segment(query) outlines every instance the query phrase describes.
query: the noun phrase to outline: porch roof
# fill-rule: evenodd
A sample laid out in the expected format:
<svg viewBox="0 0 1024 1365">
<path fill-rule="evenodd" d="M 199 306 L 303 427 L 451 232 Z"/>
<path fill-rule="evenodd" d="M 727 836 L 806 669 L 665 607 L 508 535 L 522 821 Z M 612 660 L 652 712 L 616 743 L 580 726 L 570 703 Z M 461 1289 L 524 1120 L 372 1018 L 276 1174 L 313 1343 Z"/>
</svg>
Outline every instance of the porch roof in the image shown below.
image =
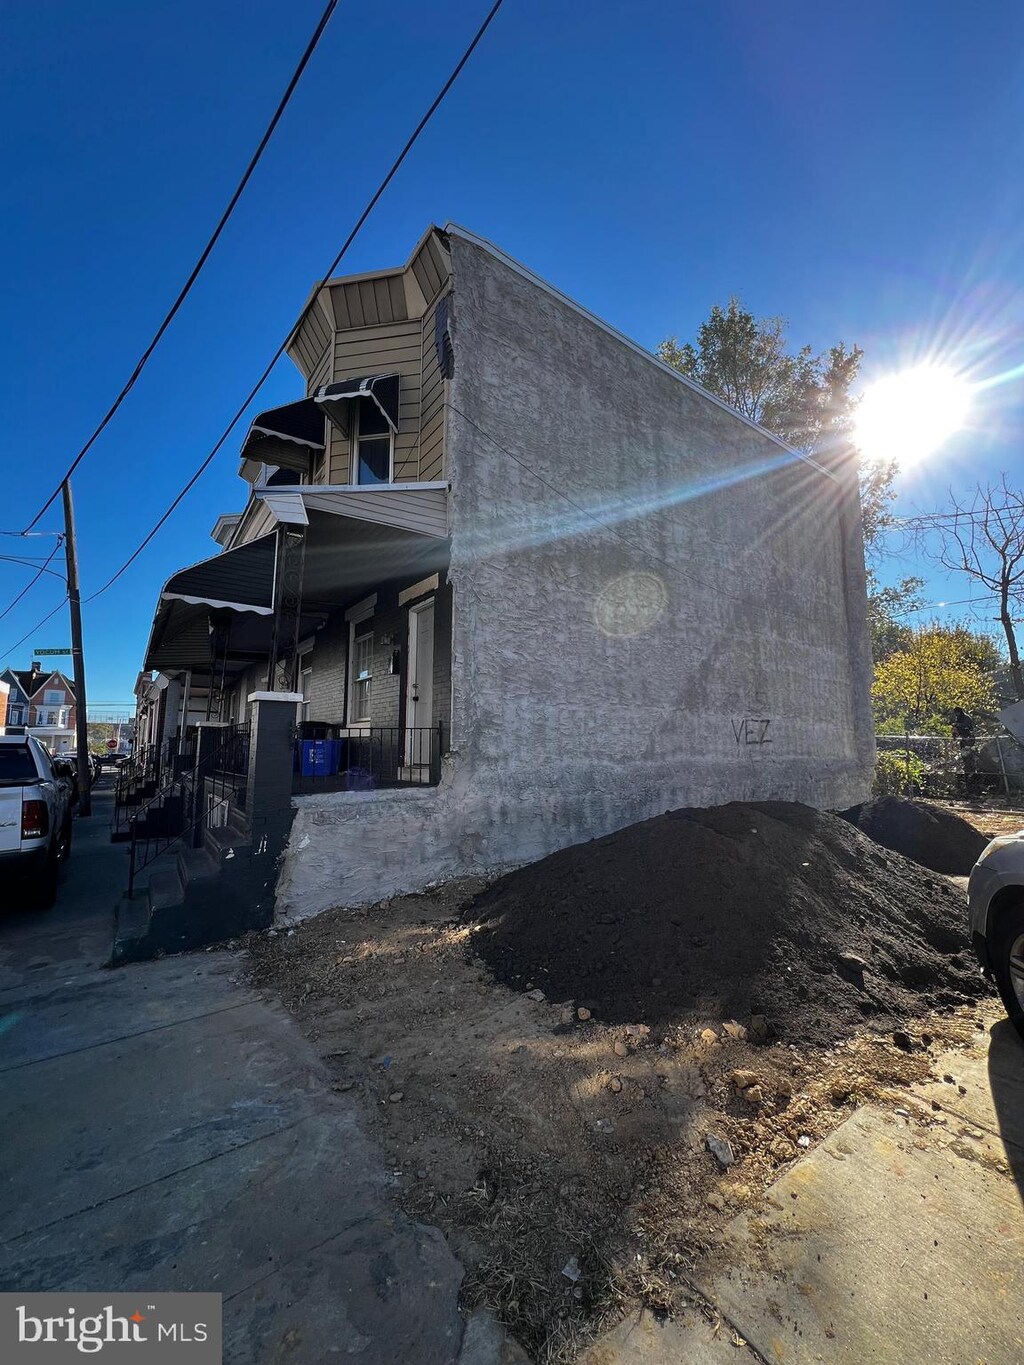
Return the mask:
<svg viewBox="0 0 1024 1365">
<path fill-rule="evenodd" d="M 271 523 L 307 526 L 302 595 L 303 633 L 309 633 L 332 611 L 387 582 L 405 578 L 412 581 L 447 566 L 446 484 L 274 489 L 255 495 L 266 503 Z M 228 633 L 228 656 L 234 671 L 265 658 L 272 642 L 276 530 L 173 574 L 161 591 L 143 667 L 151 670 L 208 669 L 211 655 L 211 612 L 224 612 Z"/>
</svg>

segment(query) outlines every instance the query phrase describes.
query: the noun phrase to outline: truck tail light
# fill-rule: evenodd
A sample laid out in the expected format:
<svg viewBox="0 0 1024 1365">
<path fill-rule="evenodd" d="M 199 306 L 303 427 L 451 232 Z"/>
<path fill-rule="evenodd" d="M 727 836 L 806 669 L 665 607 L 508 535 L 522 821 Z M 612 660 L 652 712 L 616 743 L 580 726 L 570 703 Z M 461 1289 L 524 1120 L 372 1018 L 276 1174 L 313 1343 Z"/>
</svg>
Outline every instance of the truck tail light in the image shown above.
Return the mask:
<svg viewBox="0 0 1024 1365">
<path fill-rule="evenodd" d="M 45 801 L 33 799 L 23 801 L 21 838 L 38 838 L 45 837 L 49 831 L 48 810 Z"/>
</svg>

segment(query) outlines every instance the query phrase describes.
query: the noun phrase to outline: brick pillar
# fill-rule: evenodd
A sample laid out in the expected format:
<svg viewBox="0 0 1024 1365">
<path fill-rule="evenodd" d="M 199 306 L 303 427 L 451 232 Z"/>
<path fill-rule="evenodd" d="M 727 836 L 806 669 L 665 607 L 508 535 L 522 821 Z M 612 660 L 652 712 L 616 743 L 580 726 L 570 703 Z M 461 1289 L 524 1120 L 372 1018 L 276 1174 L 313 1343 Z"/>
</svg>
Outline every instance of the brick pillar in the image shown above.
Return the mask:
<svg viewBox="0 0 1024 1365">
<path fill-rule="evenodd" d="M 265 924 L 272 921 L 279 864 L 289 837 L 294 813 L 291 804 L 294 746 L 297 706 L 304 699 L 297 693 L 259 691 L 249 695 L 251 734 L 246 799 L 246 813 L 250 828 L 253 893 Z"/>
</svg>

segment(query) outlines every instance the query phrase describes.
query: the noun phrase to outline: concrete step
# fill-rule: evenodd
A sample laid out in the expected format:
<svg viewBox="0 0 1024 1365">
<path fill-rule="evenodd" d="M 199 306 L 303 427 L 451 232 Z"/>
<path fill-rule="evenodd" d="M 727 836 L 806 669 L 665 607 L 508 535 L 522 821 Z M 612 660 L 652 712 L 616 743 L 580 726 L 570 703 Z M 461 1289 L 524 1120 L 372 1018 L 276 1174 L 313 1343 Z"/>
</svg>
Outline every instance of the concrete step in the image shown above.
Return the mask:
<svg viewBox="0 0 1024 1365">
<path fill-rule="evenodd" d="M 152 914 L 179 906 L 184 903 L 184 889 L 180 875 L 176 868 L 154 873 L 150 877 L 147 889 L 148 904 Z"/>
<path fill-rule="evenodd" d="M 190 848 L 179 851 L 177 858 L 177 865 L 179 876 L 186 890 L 190 884 L 215 878 L 219 872 L 218 863 L 205 848 Z"/>
<path fill-rule="evenodd" d="M 204 848 L 218 865 L 228 858 L 237 856 L 243 851 L 248 851 L 249 841 L 248 831 L 242 832 L 232 823 L 211 829 L 207 828 L 204 834 Z"/>
<path fill-rule="evenodd" d="M 148 931 L 150 920 L 150 908 L 146 897 L 131 899 L 124 895 L 118 904 L 116 911 L 116 936 L 118 940 L 140 938 Z"/>
</svg>

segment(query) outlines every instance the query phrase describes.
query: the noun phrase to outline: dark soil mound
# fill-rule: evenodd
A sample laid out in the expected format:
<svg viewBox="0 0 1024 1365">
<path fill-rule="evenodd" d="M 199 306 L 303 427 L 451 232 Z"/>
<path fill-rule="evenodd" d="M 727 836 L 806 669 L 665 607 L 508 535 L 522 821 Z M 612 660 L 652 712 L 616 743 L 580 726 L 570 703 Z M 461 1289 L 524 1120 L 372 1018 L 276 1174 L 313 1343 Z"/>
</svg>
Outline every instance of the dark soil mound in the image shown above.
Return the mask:
<svg viewBox="0 0 1024 1365">
<path fill-rule="evenodd" d="M 985 992 L 968 943 L 964 897 L 945 881 L 873 843 L 844 819 L 795 804 L 772 802 L 675 811 L 553 855 L 499 880 L 474 901 L 466 916 L 477 923 L 473 947 L 500 980 L 518 989 L 541 988 L 552 1001 L 572 1000 L 605 1021 L 665 1025 L 690 1020 L 765 1016 L 774 1036 L 826 1045 L 868 1019 L 890 1031 L 924 1009 L 958 1005 Z M 867 963 L 863 975 L 840 961 L 841 953 L 854 952 Z"/>
<path fill-rule="evenodd" d="M 941 808 L 892 796 L 886 796 L 841 812 L 842 816 L 853 823 L 877 843 L 937 872 L 952 875 L 967 875 L 988 842 L 988 838 L 959 816 Z"/>
</svg>

